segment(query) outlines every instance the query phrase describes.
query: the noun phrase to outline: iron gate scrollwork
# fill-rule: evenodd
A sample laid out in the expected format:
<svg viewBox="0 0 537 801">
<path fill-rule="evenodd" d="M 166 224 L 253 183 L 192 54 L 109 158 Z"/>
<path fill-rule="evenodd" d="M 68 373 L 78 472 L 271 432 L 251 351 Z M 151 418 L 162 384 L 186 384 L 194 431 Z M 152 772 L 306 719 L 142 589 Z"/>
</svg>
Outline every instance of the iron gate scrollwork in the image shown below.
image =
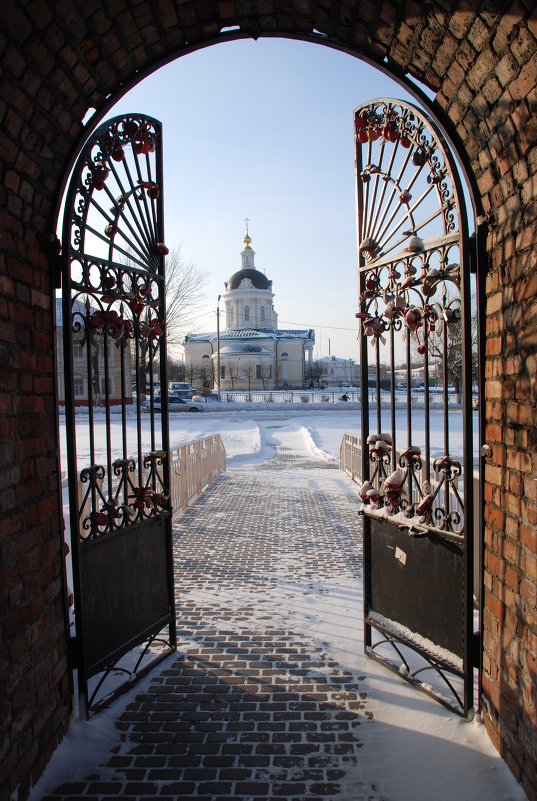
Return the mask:
<svg viewBox="0 0 537 801">
<path fill-rule="evenodd" d="M 165 282 L 163 211 L 162 131 L 159 121 L 142 115 L 133 114 L 111 119 L 99 127 L 84 146 L 73 172 L 66 198 L 63 229 L 62 312 L 67 465 L 69 480 L 69 524 L 73 574 L 75 644 L 80 694 L 88 715 L 117 689 L 107 692 L 112 674 L 123 676 L 128 683 L 176 648 L 171 529 L 167 392 L 162 393 L 162 414 L 155 414 L 154 395 L 158 383 L 166 389 Z"/>
<path fill-rule="evenodd" d="M 365 591 L 365 651 L 433 695 L 464 716 L 472 706 L 472 655 L 473 625 L 472 570 L 473 548 L 472 332 L 468 229 L 464 199 L 454 160 L 439 130 L 416 106 L 398 100 L 384 99 L 370 102 L 354 109 L 359 263 L 359 313 L 361 337 L 362 457 L 361 511 L 364 519 Z"/>
</svg>

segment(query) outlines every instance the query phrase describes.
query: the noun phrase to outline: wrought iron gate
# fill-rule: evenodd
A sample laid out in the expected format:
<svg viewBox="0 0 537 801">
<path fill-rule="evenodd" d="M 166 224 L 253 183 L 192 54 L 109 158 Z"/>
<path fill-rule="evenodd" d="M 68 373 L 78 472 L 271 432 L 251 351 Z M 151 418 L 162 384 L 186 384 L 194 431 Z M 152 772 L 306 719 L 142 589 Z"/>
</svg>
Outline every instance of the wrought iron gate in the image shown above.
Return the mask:
<svg viewBox="0 0 537 801">
<path fill-rule="evenodd" d="M 136 114 L 113 118 L 99 127 L 87 142 L 75 166 L 66 199 L 63 229 L 62 313 L 66 447 L 69 482 L 69 526 L 74 588 L 74 659 L 81 698 L 88 715 L 107 697 L 117 692 L 110 676 L 122 675 L 128 683 L 176 647 L 169 485 L 167 391 L 162 392 L 162 414 L 155 414 L 154 399 L 157 377 L 166 389 L 165 292 L 162 175 L 162 131 L 159 121 Z"/>
<path fill-rule="evenodd" d="M 454 160 L 436 126 L 416 106 L 396 100 L 382 98 L 355 108 L 356 170 L 358 222 L 361 353 L 362 483 L 360 492 L 364 522 L 365 598 L 365 651 L 464 716 L 472 708 L 473 648 L 473 535 L 472 332 L 469 265 L 469 241 L 464 197 Z"/>
</svg>

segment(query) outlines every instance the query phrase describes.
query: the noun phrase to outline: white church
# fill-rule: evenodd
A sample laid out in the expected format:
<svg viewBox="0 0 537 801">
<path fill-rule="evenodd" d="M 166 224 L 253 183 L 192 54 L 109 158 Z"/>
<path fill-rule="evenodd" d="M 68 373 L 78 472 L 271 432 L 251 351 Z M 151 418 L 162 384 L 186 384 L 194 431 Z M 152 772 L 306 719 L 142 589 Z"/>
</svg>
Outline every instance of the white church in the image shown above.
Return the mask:
<svg viewBox="0 0 537 801">
<path fill-rule="evenodd" d="M 315 330 L 280 330 L 273 302 L 272 282 L 261 272 L 255 269 L 255 253 L 251 246 L 247 223 L 244 247 L 241 253 L 242 266 L 225 284 L 225 291 L 222 296 L 225 305 L 224 324 L 219 332 L 187 334 L 184 341 L 186 375 L 197 385 L 201 384 L 198 376 L 203 376 L 206 384 L 208 375 L 212 376 L 212 384 L 217 387 L 218 364 L 220 367 L 220 390 L 269 390 L 285 388 L 301 388 L 309 383 L 307 365 L 312 363 L 315 338 Z"/>
</svg>

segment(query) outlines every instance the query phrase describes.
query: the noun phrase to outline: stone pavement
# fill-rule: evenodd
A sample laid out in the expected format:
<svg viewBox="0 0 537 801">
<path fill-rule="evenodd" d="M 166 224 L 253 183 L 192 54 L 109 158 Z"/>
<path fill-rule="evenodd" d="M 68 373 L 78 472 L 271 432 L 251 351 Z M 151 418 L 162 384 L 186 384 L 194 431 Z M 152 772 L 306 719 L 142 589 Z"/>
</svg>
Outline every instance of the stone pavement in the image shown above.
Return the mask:
<svg viewBox="0 0 537 801">
<path fill-rule="evenodd" d="M 267 463 L 227 471 L 177 522 L 174 548 L 178 623 L 178 653 L 167 659 L 116 722 L 118 737 L 107 762 L 45 796 L 46 801 L 149 798 L 212 801 L 231 798 L 252 801 L 279 798 L 307 801 L 329 799 L 380 800 L 376 786 L 361 780 L 360 767 L 367 751 L 367 729 L 372 725 L 362 675 L 337 661 L 317 636 L 315 599 L 334 581 L 361 591 L 361 537 L 355 492 L 333 463 L 314 462 L 306 453 L 287 452 L 283 445 Z M 361 629 L 360 618 L 352 624 Z"/>
</svg>

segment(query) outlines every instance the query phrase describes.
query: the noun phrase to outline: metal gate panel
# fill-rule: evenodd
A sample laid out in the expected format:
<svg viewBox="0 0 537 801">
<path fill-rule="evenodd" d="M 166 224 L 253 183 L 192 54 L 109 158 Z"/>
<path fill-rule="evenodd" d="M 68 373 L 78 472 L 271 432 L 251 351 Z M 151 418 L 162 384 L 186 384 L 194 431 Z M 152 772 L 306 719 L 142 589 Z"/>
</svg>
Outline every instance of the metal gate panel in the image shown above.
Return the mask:
<svg viewBox="0 0 537 801">
<path fill-rule="evenodd" d="M 461 543 L 433 531 L 426 537 L 410 537 L 393 525 L 372 519 L 370 523 L 370 557 L 371 585 L 370 608 L 384 618 L 397 621 L 411 631 L 419 632 L 421 636 L 461 658 L 464 654 L 464 618 L 461 600 L 464 596 L 464 550 Z"/>
<path fill-rule="evenodd" d="M 439 130 L 416 106 L 397 100 L 375 100 L 354 109 L 358 223 L 361 384 L 362 461 L 361 510 L 364 519 L 365 651 L 465 716 L 473 704 L 473 444 L 472 421 L 472 328 L 470 308 L 469 243 L 464 196 L 454 160 Z M 450 698 L 431 687 L 423 672 L 431 670 L 449 690 Z M 419 657 L 425 665 L 415 666 L 413 660 Z M 455 445 L 456 432 L 460 431 L 460 446 Z"/>
<path fill-rule="evenodd" d="M 137 113 L 105 121 L 88 139 L 75 166 L 65 201 L 62 249 L 62 312 L 66 448 L 69 485 L 69 534 L 73 568 L 75 633 L 72 649 L 82 703 L 88 715 L 103 701 L 98 695 L 108 676 L 124 673 L 128 685 L 152 664 L 176 648 L 171 522 L 167 391 L 163 392 L 161 413 L 155 413 L 154 398 L 157 383 L 167 389 L 166 362 L 165 248 L 163 233 L 162 127 L 158 121 Z"/>
<path fill-rule="evenodd" d="M 110 534 L 100 540 L 91 540 L 80 549 L 80 589 L 84 613 L 83 652 L 89 675 L 94 675 L 123 654 L 125 649 L 158 632 L 167 624 L 169 615 L 169 596 L 167 582 L 163 581 L 168 569 L 167 528 L 159 521 L 149 521 Z"/>
</svg>

